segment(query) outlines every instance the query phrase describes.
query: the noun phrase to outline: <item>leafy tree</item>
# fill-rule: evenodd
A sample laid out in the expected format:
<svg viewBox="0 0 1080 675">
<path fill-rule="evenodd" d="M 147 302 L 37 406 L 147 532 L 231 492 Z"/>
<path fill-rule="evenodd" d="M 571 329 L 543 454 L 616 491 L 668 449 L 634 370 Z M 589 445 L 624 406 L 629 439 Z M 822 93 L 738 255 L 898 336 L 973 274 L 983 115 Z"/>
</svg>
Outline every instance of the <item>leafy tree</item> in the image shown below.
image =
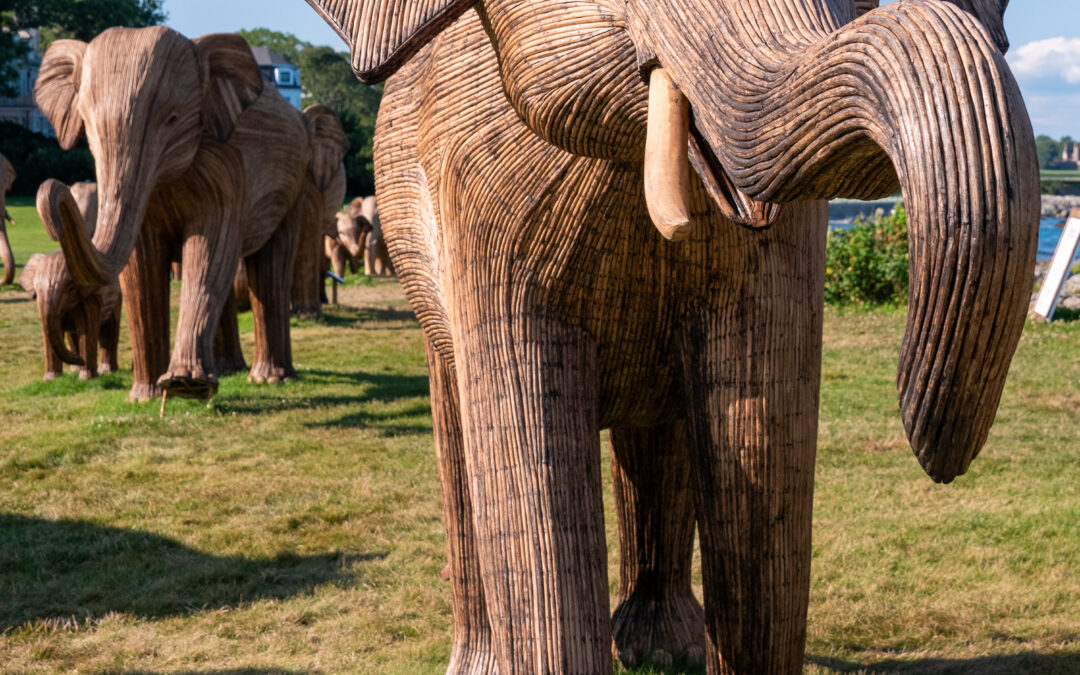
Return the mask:
<svg viewBox="0 0 1080 675">
<path fill-rule="evenodd" d="M 1036 143 L 1039 166 L 1042 168 L 1048 168 L 1053 161 L 1060 157 L 1061 149 L 1061 145 L 1056 141 L 1046 135 L 1041 135 L 1036 138 Z"/>
<path fill-rule="evenodd" d="M 826 246 L 825 300 L 831 304 L 902 305 L 906 302 L 909 282 L 908 273 L 908 237 L 906 212 L 902 203 L 898 204 L 890 215 L 877 214 L 868 219 L 859 217 L 851 227 L 830 229 Z"/>
<path fill-rule="evenodd" d="M 359 82 L 352 71 L 348 54 L 337 52 L 328 47 L 317 47 L 300 40 L 293 35 L 261 28 L 237 32 L 253 46 L 265 46 L 278 53 L 301 70 L 302 106 L 318 103 L 328 106 L 338 114 L 350 143 L 350 148 L 345 160 L 348 188 L 348 194 L 358 196 L 374 194 L 373 165 L 373 141 L 375 124 L 382 90 L 381 85 L 371 87 Z"/>
<path fill-rule="evenodd" d="M 301 40 L 294 35 L 275 31 L 265 28 L 253 28 L 255 29 L 237 31 L 237 34 L 244 38 L 251 46 L 264 46 L 281 55 L 291 64 L 295 66 L 299 66 L 299 55 L 301 51 L 312 46 L 310 43 Z"/>
</svg>

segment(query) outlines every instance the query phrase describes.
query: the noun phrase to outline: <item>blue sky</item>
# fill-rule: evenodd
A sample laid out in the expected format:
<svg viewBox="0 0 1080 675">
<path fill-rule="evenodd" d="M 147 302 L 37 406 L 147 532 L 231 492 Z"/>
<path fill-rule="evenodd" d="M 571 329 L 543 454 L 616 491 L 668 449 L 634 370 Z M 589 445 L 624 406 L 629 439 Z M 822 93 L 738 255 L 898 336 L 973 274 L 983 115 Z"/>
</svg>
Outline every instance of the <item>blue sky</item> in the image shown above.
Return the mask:
<svg viewBox="0 0 1080 675">
<path fill-rule="evenodd" d="M 1025 96 L 1036 133 L 1058 137 L 1069 134 L 1080 138 L 1080 0 L 1012 0 L 1006 15 L 1006 26 L 1012 46 L 1008 58 Z M 265 27 L 284 32 L 290 32 L 311 43 L 344 49 L 343 44 L 303 0 L 165 0 L 164 7 L 170 15 L 169 26 L 191 37 L 213 32 L 229 32 L 244 28 Z"/>
</svg>

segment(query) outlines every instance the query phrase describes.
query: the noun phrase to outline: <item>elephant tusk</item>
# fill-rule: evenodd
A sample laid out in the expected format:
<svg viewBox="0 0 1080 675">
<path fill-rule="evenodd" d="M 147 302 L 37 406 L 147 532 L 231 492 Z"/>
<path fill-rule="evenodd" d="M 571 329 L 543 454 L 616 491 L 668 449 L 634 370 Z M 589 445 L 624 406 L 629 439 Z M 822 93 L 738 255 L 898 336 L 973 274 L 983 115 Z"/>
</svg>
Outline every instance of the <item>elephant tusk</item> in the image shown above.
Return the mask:
<svg viewBox="0 0 1080 675">
<path fill-rule="evenodd" d="M 689 102 L 662 67 L 651 70 L 644 169 L 644 188 L 649 213 L 654 225 L 667 240 L 681 241 L 690 234 L 692 228 L 689 205 L 689 170 L 688 149 L 690 114 Z"/>
</svg>

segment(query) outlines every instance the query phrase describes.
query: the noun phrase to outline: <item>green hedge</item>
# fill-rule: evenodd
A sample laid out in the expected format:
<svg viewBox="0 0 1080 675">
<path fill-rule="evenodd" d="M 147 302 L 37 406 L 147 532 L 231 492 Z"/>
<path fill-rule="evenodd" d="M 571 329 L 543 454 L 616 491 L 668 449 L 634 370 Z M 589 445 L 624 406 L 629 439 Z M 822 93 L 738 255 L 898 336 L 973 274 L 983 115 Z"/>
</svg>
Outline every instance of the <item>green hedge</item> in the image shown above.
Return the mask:
<svg viewBox="0 0 1080 675">
<path fill-rule="evenodd" d="M 72 151 L 62 151 L 56 139 L 47 137 L 10 122 L 0 122 L 0 151 L 14 166 L 17 176 L 10 194 L 18 196 L 35 196 L 39 185 L 50 177 L 68 184 L 83 180 L 95 180 L 95 168 L 93 158 L 83 139 Z"/>
<path fill-rule="evenodd" d="M 857 219 L 851 227 L 830 229 L 827 242 L 825 296 L 827 302 L 835 304 L 901 305 L 906 302 L 908 287 L 908 242 L 906 213 L 902 204 L 898 204 L 891 214 Z"/>
</svg>

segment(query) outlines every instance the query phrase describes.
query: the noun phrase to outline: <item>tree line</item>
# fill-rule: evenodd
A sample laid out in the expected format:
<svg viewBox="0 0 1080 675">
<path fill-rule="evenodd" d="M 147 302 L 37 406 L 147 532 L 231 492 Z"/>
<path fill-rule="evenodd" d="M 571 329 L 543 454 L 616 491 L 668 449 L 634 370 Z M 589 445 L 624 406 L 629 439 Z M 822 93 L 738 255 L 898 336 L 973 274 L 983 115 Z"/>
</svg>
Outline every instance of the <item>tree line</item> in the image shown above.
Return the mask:
<svg viewBox="0 0 1080 675">
<path fill-rule="evenodd" d="M 1074 142 L 1071 136 L 1065 136 L 1057 140 L 1045 135 L 1041 135 L 1036 138 L 1036 144 L 1038 155 L 1039 166 L 1043 169 L 1050 169 L 1055 168 L 1055 163 L 1061 159 L 1062 153 L 1067 146 L 1071 146 Z"/>
<path fill-rule="evenodd" d="M 382 87 L 362 85 L 352 73 L 348 54 L 313 45 L 290 34 L 257 28 L 238 32 L 253 46 L 265 46 L 278 53 L 301 70 L 302 106 L 320 102 L 337 112 L 350 142 L 350 149 L 345 159 L 349 196 L 363 196 L 374 194 L 372 141 Z M 55 40 L 68 38 L 89 41 L 111 26 L 142 27 L 162 24 L 167 18 L 161 0 L 0 0 L 0 97 L 15 97 L 18 93 L 18 69 L 30 46 L 18 37 L 19 30 L 39 27 L 43 51 Z M 56 141 L 9 122 L 0 122 L 0 151 L 15 165 L 18 177 L 11 191 L 17 195 L 33 195 L 42 181 L 50 177 L 69 183 L 94 177 L 93 159 L 84 139 L 70 152 L 62 151 Z"/>
</svg>

